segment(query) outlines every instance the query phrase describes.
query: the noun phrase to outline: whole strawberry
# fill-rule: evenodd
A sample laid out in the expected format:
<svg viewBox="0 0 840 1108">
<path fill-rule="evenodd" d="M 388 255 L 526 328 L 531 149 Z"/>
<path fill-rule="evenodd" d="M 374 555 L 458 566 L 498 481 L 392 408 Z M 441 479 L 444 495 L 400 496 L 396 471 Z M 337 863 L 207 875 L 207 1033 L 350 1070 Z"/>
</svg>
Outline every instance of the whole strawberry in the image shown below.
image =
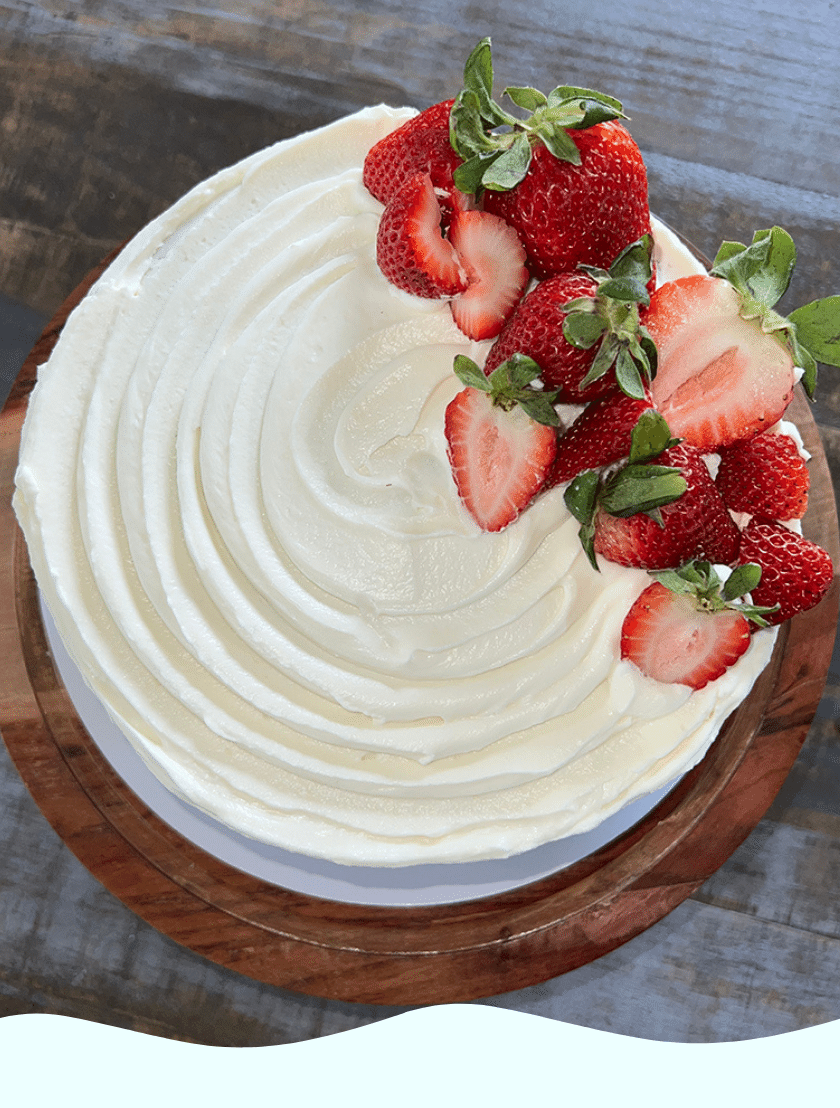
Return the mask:
<svg viewBox="0 0 840 1108">
<path fill-rule="evenodd" d="M 559 159 L 545 146 L 535 145 L 528 173 L 518 185 L 507 191 L 487 190 L 484 195 L 484 209 L 497 213 L 516 228 L 528 252 L 530 268 L 537 278 L 546 278 L 582 264 L 604 267 L 628 244 L 651 232 L 646 170 L 639 148 L 626 128 L 615 119 L 568 133 L 578 152 L 579 164 Z"/>
<path fill-rule="evenodd" d="M 568 508 L 581 524 L 580 539 L 591 562 L 597 568 L 596 553 L 621 565 L 652 569 L 669 569 L 698 558 L 729 565 L 738 557 L 740 533 L 729 515 L 700 452 L 686 443 L 672 440 L 667 426 L 657 412 L 645 412 L 633 431 L 629 463 L 605 479 L 596 470 L 589 470 L 574 479 L 563 494 Z"/>
<path fill-rule="evenodd" d="M 651 274 L 651 240 L 649 235 L 623 249 L 607 271 L 591 267 L 572 273 L 566 273 L 540 282 L 520 301 L 488 354 L 484 370 L 488 372 L 518 351 L 532 358 L 540 365 L 544 382 L 557 391 L 559 401 L 571 403 L 584 402 L 605 394 L 617 380 L 624 391 L 638 398 L 643 397 L 656 365 L 656 351 L 640 320 L 640 311 L 650 302 L 646 286 Z"/>
<path fill-rule="evenodd" d="M 376 199 L 385 204 L 410 179 L 419 173 L 428 173 L 440 199 L 445 201 L 454 189 L 453 172 L 462 162 L 450 143 L 449 116 L 454 101 L 450 99 L 431 106 L 408 121 L 374 145 L 366 156 L 363 169 L 363 183 Z"/>
<path fill-rule="evenodd" d="M 641 399 L 626 395 L 617 385 L 612 385 L 610 391 L 588 404 L 574 422 L 558 439 L 556 456 L 546 480 L 547 487 L 567 482 L 587 470 L 597 470 L 613 464 L 629 456 L 632 443 L 631 435 L 640 417 L 653 408 L 649 392 Z"/>
<path fill-rule="evenodd" d="M 797 445 L 790 436 L 782 433 L 766 432 L 750 439 L 720 450 L 721 461 L 716 478 L 716 483 L 727 506 L 730 510 L 777 521 L 788 521 L 803 518 L 808 505 L 809 477 L 807 464 L 800 454 Z"/>
<path fill-rule="evenodd" d="M 778 610 L 767 616 L 768 622 L 778 624 L 816 605 L 826 593 L 832 581 L 834 572 L 830 555 L 816 544 L 778 523 L 753 519 L 744 531 L 741 540 L 740 561 L 758 564 L 762 571 L 760 583 L 751 591 L 754 603 L 767 606 L 779 605 Z"/>
<path fill-rule="evenodd" d="M 533 88 L 509 88 L 505 91 L 516 106 L 531 114 L 523 118 L 507 112 L 492 99 L 492 66 L 490 40 L 484 38 L 473 51 L 465 67 L 464 88 L 456 99 L 451 113 L 452 143 L 465 162 L 455 171 L 454 182 L 464 193 L 482 191 L 485 210 L 495 212 L 515 227 L 526 248 L 532 273 L 542 279 L 576 267 L 580 263 L 605 269 L 624 247 L 650 232 L 646 169 L 637 145 L 618 119 L 623 115 L 620 102 L 592 90 L 561 86 L 546 96 Z"/>
</svg>

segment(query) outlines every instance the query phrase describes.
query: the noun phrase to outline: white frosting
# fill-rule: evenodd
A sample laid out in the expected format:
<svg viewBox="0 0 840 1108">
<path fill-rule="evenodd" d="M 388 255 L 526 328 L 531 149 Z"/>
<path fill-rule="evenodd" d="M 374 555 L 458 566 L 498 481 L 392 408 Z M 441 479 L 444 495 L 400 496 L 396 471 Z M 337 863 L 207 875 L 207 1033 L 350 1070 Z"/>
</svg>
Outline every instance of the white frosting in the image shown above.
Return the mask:
<svg viewBox="0 0 840 1108">
<path fill-rule="evenodd" d="M 73 314 L 33 393 L 23 437 L 15 503 L 44 596 L 76 665 L 154 773 L 178 794 L 250 838 L 349 864 L 394 865 L 500 857 L 594 826 L 632 799 L 658 788 L 696 762 L 768 660 L 775 635 L 759 634 L 737 666 L 700 692 L 650 681 L 618 656 L 621 620 L 649 577 L 602 561 L 600 575 L 588 565 L 559 488 L 540 497 L 512 526 L 497 534 L 481 533 L 455 494 L 443 437 L 443 409 L 460 386 L 451 369 L 458 351 L 483 360 L 486 344 L 469 343 L 453 324 L 447 303 L 419 299 L 390 286 L 375 266 L 374 243 L 381 206 L 361 185 L 361 165 L 368 147 L 412 113 L 377 107 L 262 151 L 201 184 L 132 240 Z M 675 274 L 697 266 L 660 226 L 656 230 L 660 267 Z"/>
</svg>

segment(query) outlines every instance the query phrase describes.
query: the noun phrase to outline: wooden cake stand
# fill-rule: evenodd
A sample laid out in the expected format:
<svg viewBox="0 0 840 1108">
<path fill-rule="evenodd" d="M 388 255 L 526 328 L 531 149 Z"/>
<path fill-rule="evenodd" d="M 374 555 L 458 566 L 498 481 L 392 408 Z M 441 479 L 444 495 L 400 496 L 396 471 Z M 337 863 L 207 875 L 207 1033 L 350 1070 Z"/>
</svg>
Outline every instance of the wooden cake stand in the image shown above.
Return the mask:
<svg viewBox="0 0 840 1108">
<path fill-rule="evenodd" d="M 0 488 L 0 651 L 3 663 L 0 728 L 21 776 L 52 827 L 93 875 L 134 912 L 174 940 L 214 961 L 263 982 L 338 1000 L 406 1005 L 465 1001 L 532 985 L 596 959 L 656 923 L 702 884 L 749 834 L 778 792 L 803 742 L 820 699 L 829 665 L 838 613 L 838 578 L 823 603 L 782 627 L 772 660 L 746 701 L 731 716 L 705 757 L 654 810 L 618 839 L 569 868 L 512 891 L 458 904 L 404 908 L 361 906 L 325 900 L 280 888 L 238 871 L 182 838 L 138 799 L 107 762 L 81 722 L 55 668 L 41 620 L 37 588 L 10 504 L 22 423 L 38 365 L 47 359 L 68 315 L 109 262 L 108 258 L 66 301 L 31 352 L 3 409 Z M 804 397 L 797 392 L 791 411 L 811 454 L 811 503 L 803 529 L 840 563 L 840 543 L 831 482 L 817 430 Z"/>
</svg>

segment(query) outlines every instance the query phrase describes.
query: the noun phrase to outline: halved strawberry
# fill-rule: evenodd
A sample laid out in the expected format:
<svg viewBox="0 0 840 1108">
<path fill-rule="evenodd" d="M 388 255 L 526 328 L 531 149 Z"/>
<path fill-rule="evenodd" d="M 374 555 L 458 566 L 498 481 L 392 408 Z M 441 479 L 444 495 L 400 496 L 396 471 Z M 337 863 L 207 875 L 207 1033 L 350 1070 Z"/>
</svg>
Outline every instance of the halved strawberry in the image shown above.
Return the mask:
<svg viewBox="0 0 840 1108">
<path fill-rule="evenodd" d="M 621 637 L 621 657 L 632 662 L 647 676 L 661 682 L 685 684 L 696 690 L 717 679 L 744 654 L 750 643 L 750 629 L 748 621 L 738 610 L 726 607 L 712 608 L 688 594 L 679 594 L 657 581 L 646 588 L 634 603 L 624 620 Z"/>
<path fill-rule="evenodd" d="M 467 288 L 466 274 L 452 245 L 441 234 L 441 212 L 428 172 L 412 176 L 391 198 L 382 215 L 378 229 L 376 249 L 377 263 L 387 279 L 399 288 L 425 298 L 448 298 Z"/>
<path fill-rule="evenodd" d="M 593 399 L 611 389 L 617 377 L 625 390 L 641 397 L 652 374 L 652 347 L 640 322 L 640 307 L 649 303 L 646 286 L 651 274 L 651 241 L 648 237 L 631 244 L 611 261 L 610 271 L 595 269 L 565 273 L 538 283 L 519 304 L 486 357 L 485 370 L 489 372 L 515 352 L 523 352 L 539 363 L 545 384 L 559 390 L 558 397 L 563 402 L 578 403 Z"/>
<path fill-rule="evenodd" d="M 770 623 L 780 623 L 816 605 L 826 593 L 832 581 L 834 572 L 830 555 L 819 546 L 778 523 L 753 519 L 742 534 L 739 561 L 759 564 L 762 570 L 761 581 L 752 591 L 753 603 L 769 606 L 778 604 L 780 610 L 766 617 Z"/>
<path fill-rule="evenodd" d="M 808 468 L 793 439 L 788 435 L 771 431 L 722 449 L 716 483 L 729 510 L 760 516 L 770 520 L 787 521 L 801 518 L 805 513 L 808 503 L 809 477 Z"/>
<path fill-rule="evenodd" d="M 752 437 L 774 424 L 783 414 L 793 396 L 794 366 L 791 353 L 776 336 L 763 332 L 759 320 L 742 317 L 742 296 L 728 281 L 719 277 L 695 275 L 661 285 L 654 293 L 643 320 L 659 351 L 658 369 L 652 388 L 654 402 L 674 433 L 705 452 L 713 452 L 736 441 Z"/>
<path fill-rule="evenodd" d="M 588 404 L 574 422 L 558 439 L 556 456 L 546 481 L 548 487 L 569 481 L 584 471 L 603 468 L 629 456 L 631 447 L 631 434 L 641 415 L 652 408 L 649 390 L 643 399 L 627 396 L 617 385 L 612 385 L 609 392 Z"/>
<path fill-rule="evenodd" d="M 408 181 L 418 173 L 428 173 L 440 199 L 447 205 L 446 199 L 454 188 L 453 172 L 462 161 L 450 143 L 449 118 L 453 100 L 446 100 L 430 107 L 408 121 L 374 145 L 366 156 L 363 169 L 363 182 L 373 196 L 384 204 Z"/>
<path fill-rule="evenodd" d="M 692 559 L 699 558 L 722 564 L 731 564 L 738 556 L 740 534 L 725 506 L 700 452 L 688 443 L 682 442 L 662 452 L 653 463 L 625 468 L 607 482 L 594 519 L 594 552 L 622 565 L 653 569 L 676 567 Z M 685 491 L 677 498 L 658 507 L 659 519 L 634 506 L 632 487 L 626 495 L 627 475 L 644 478 L 646 469 L 653 472 L 662 467 L 674 467 L 685 481 Z"/>
<path fill-rule="evenodd" d="M 449 240 L 466 275 L 467 288 L 451 302 L 453 319 L 464 334 L 475 340 L 489 339 L 497 335 L 521 298 L 529 279 L 525 264 L 525 252 L 514 229 L 497 217 L 479 210 L 460 210 L 455 212 L 449 227 Z"/>
<path fill-rule="evenodd" d="M 542 487 L 556 448 L 556 415 L 547 396 L 527 387 L 540 370 L 530 359 L 515 359 L 502 364 L 489 379 L 468 357 L 457 356 L 454 370 L 467 386 L 454 397 L 447 407 L 445 415 L 445 433 L 454 480 L 463 503 L 481 528 L 487 531 L 499 531 L 514 521 Z"/>
</svg>

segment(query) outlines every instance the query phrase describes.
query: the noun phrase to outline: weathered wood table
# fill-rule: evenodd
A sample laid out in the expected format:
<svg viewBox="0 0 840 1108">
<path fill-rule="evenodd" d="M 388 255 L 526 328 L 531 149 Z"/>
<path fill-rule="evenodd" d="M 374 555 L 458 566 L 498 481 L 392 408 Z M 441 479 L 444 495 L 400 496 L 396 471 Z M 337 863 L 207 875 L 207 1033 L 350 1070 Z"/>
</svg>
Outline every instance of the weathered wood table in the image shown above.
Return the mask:
<svg viewBox="0 0 840 1108">
<path fill-rule="evenodd" d="M 423 106 L 457 90 L 464 56 L 479 37 L 492 34 L 498 83 L 587 84 L 621 98 L 648 163 L 652 208 L 709 255 L 723 238 L 750 238 L 754 229 L 780 224 L 792 232 L 800 258 L 789 306 L 840 290 L 840 120 L 833 108 L 840 98 L 840 12 L 829 0 L 691 4 L 682 0 L 601 4 L 598 9 L 544 0 L 519 8 L 489 2 L 480 20 L 473 5 L 454 3 L 221 3 L 214 5 L 84 1 L 70 5 L 5 1 L 0 6 L 0 334 L 4 392 L 42 324 L 93 265 L 196 181 L 254 149 L 377 100 Z M 596 962 L 540 985 L 484 1001 L 620 1033 L 680 1041 L 718 1041 L 773 1034 L 840 1018 L 840 744 L 837 729 L 840 659 L 834 658 L 828 686 L 800 757 L 764 820 L 718 873 L 658 925 Z M 95 881 L 44 820 L 3 750 L 0 769 L 0 1015 L 37 1010 L 62 1013 L 202 1042 L 239 1045 L 291 1042 L 349 1028 L 394 1014 L 399 1008 L 318 1000 L 257 983 L 191 954 L 141 921 Z M 840 479 L 840 378 L 824 372 L 815 413 L 835 483 Z"/>
</svg>

